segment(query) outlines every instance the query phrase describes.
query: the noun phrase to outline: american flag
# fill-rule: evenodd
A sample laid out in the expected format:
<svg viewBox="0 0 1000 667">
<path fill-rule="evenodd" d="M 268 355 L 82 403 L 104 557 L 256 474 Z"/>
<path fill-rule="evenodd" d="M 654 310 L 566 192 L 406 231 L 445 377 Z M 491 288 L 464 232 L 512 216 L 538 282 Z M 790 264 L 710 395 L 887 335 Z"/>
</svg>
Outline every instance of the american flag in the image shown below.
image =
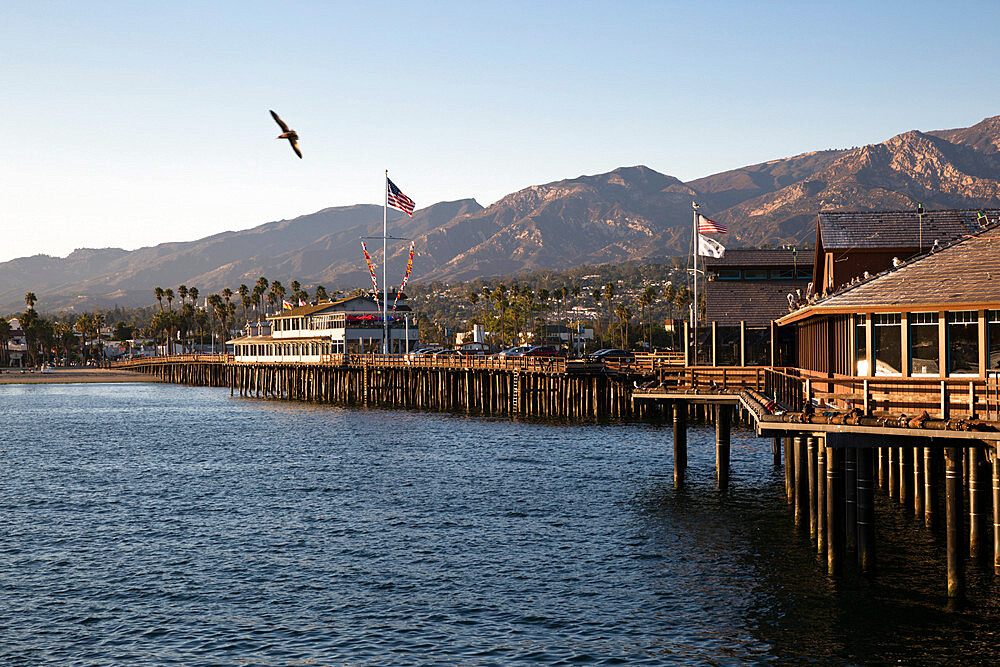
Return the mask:
<svg viewBox="0 0 1000 667">
<path fill-rule="evenodd" d="M 411 217 L 416 204 L 398 188 L 391 180 L 387 178 L 387 202 L 389 206 L 405 212 Z"/>
<path fill-rule="evenodd" d="M 726 233 L 727 229 L 726 225 L 712 221 L 699 213 L 698 233 Z"/>
</svg>

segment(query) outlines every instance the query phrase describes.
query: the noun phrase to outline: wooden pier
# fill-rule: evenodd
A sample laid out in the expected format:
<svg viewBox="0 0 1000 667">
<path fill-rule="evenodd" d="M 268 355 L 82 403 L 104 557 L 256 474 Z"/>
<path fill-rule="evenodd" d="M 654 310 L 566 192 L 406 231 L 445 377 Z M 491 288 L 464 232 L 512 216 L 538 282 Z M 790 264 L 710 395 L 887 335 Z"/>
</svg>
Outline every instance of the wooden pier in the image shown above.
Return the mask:
<svg viewBox="0 0 1000 667">
<path fill-rule="evenodd" d="M 730 430 L 733 422 L 748 424 L 761 437 L 771 438 L 774 464 L 785 468 L 785 494 L 793 524 L 808 534 L 832 577 L 839 575 L 852 551 L 858 570 L 871 576 L 877 571 L 874 494 L 879 491 L 914 515 L 914 529 L 935 529 L 944 521 L 948 596 L 963 597 L 965 563 L 991 560 L 995 574 L 1000 575 L 1000 396 L 997 377 L 929 381 L 915 378 L 864 379 L 817 374 L 794 368 L 756 367 L 686 367 L 649 359 L 631 363 L 580 363 L 557 358 L 414 358 L 403 355 L 331 355 L 318 364 L 241 363 L 226 355 L 184 355 L 136 360 L 115 364 L 161 381 L 230 388 L 232 395 L 365 406 L 457 411 L 500 416 L 524 416 L 586 421 L 608 418 L 662 420 L 673 425 L 674 483 L 683 486 L 687 464 L 687 424 L 694 419 L 712 422 L 716 428 L 716 482 L 721 491 L 730 485 Z M 992 517 L 992 541 L 987 532 Z"/>
</svg>

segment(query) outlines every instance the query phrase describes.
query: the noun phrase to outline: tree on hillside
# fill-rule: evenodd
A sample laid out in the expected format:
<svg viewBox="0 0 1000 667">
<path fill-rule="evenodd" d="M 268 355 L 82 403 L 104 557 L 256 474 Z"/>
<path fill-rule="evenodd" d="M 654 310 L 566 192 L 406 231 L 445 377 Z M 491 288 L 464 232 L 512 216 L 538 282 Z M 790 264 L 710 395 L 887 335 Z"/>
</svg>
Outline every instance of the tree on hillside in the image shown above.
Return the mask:
<svg viewBox="0 0 1000 667">
<path fill-rule="evenodd" d="M 174 298 L 174 293 L 172 288 L 165 288 L 163 295 L 168 304 L 168 309 L 172 310 L 172 302 Z"/>
<path fill-rule="evenodd" d="M 279 280 L 274 280 L 271 284 L 270 293 L 275 296 L 274 302 L 278 304 L 279 310 L 283 305 L 283 300 L 286 293 L 286 290 Z"/>
<path fill-rule="evenodd" d="M 183 306 L 188 295 L 188 289 L 185 284 L 181 284 L 177 290 L 177 294 L 181 301 L 182 306 Z"/>
<path fill-rule="evenodd" d="M 652 352 L 652 326 L 651 307 L 657 297 L 657 289 L 653 286 L 649 285 L 643 291 L 640 297 L 639 302 L 641 311 L 640 322 L 641 327 L 641 321 L 648 311 L 649 313 L 647 335 L 647 350 Z"/>
<path fill-rule="evenodd" d="M 161 312 L 163 308 L 162 302 L 164 297 L 164 291 L 162 287 L 156 286 L 154 289 L 154 295 L 158 303 Z"/>
<path fill-rule="evenodd" d="M 326 301 L 330 298 L 327 292 L 325 287 L 322 285 L 317 285 L 315 289 L 315 297 L 317 302 Z"/>
<path fill-rule="evenodd" d="M 0 365 L 9 365 L 9 350 L 8 345 L 12 332 L 12 328 L 8 320 L 4 317 L 0 317 Z"/>
<path fill-rule="evenodd" d="M 196 287 L 192 287 L 188 289 L 188 293 L 189 297 L 194 305 L 197 306 L 197 300 L 199 295 L 199 291 Z"/>
<path fill-rule="evenodd" d="M 34 309 L 34 306 L 37 301 L 37 297 L 34 293 L 29 291 L 26 294 L 24 299 L 28 309 L 30 310 Z"/>
</svg>

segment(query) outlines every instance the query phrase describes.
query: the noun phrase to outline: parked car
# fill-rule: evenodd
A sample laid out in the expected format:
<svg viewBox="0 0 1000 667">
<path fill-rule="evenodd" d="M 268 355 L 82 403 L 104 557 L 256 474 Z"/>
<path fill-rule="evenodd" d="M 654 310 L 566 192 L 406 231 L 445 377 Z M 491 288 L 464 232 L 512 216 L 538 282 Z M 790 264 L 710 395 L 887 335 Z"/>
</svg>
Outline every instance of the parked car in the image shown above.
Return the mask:
<svg viewBox="0 0 1000 667">
<path fill-rule="evenodd" d="M 535 346 L 527 345 L 520 345 L 502 351 L 498 353 L 498 356 L 511 357 L 518 357 L 523 356 L 525 352 Z"/>
<path fill-rule="evenodd" d="M 522 356 L 529 357 L 557 357 L 562 355 L 561 351 L 557 348 L 553 346 L 534 346 L 524 352 Z"/>
<path fill-rule="evenodd" d="M 635 358 L 634 354 L 625 350 L 611 348 L 607 348 L 593 352 L 585 358 L 589 361 L 633 361 Z"/>
<path fill-rule="evenodd" d="M 439 349 L 430 354 L 433 358 L 455 357 L 459 357 L 463 356 L 462 353 L 457 350 L 453 349 Z"/>
<path fill-rule="evenodd" d="M 419 359 L 433 354 L 443 349 L 439 346 L 424 346 L 411 351 L 406 358 L 413 360 L 414 359 Z"/>
</svg>

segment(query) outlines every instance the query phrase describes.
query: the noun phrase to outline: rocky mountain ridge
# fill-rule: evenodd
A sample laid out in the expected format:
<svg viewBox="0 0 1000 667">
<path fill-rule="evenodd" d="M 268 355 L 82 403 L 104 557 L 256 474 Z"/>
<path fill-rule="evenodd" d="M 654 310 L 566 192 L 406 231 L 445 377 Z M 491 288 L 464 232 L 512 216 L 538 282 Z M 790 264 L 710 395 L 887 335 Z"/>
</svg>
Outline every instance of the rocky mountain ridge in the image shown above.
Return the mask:
<svg viewBox="0 0 1000 667">
<path fill-rule="evenodd" d="M 416 239 L 417 254 L 412 280 L 452 280 L 516 273 L 522 271 L 657 258 L 686 252 L 690 244 L 691 202 L 697 200 L 705 214 L 730 226 L 725 243 L 730 247 L 811 241 L 817 212 L 824 209 L 859 210 L 927 208 L 983 208 L 1000 206 L 1000 115 L 965 128 L 924 132 L 909 130 L 883 142 L 850 149 L 812 152 L 723 172 L 686 183 L 642 165 L 531 186 L 507 195 L 485 209 L 472 199 L 438 203 L 417 211 L 411 219 L 393 210 L 390 223 L 393 236 Z M 39 255 L 0 263 L 0 311 L 9 312 L 22 308 L 24 292 L 35 291 L 43 308 L 55 310 L 150 303 L 153 286 L 197 285 L 203 294 L 244 283 L 252 285 L 258 276 L 343 289 L 370 285 L 358 238 L 381 234 L 381 206 L 359 205 L 333 208 L 185 243 L 167 243 L 131 251 L 116 249 L 79 249 L 63 259 Z M 399 282 L 409 244 L 396 243 L 390 253 L 390 282 Z M 370 244 L 376 263 L 381 263 L 380 243 Z"/>
</svg>

